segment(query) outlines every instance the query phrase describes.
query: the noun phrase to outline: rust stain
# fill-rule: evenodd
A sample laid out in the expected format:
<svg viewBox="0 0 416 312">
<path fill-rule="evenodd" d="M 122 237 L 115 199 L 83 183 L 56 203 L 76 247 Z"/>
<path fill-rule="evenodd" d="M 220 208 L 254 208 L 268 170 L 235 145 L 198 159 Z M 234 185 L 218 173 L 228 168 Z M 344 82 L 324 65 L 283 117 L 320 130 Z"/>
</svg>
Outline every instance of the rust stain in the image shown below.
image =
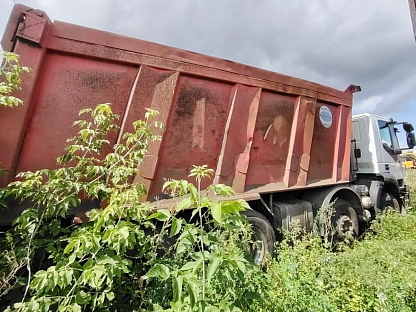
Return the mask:
<svg viewBox="0 0 416 312">
<path fill-rule="evenodd" d="M 205 133 L 206 129 L 205 128 L 206 100 L 204 97 L 196 101 L 195 110 L 195 112 L 193 116 L 192 137 L 193 141 L 192 142 L 192 148 L 198 147 L 199 148 L 203 150 L 204 148 Z"/>
<path fill-rule="evenodd" d="M 282 115 L 278 115 L 274 120 L 267 129 L 264 136 L 263 140 L 265 141 L 267 138 L 270 132 L 272 131 L 274 132 L 273 141 L 273 145 L 275 145 L 279 141 L 278 147 L 281 148 L 285 143 L 289 141 L 290 136 L 290 132 L 287 130 L 291 127 L 288 127 L 289 123 L 287 119 Z"/>
</svg>

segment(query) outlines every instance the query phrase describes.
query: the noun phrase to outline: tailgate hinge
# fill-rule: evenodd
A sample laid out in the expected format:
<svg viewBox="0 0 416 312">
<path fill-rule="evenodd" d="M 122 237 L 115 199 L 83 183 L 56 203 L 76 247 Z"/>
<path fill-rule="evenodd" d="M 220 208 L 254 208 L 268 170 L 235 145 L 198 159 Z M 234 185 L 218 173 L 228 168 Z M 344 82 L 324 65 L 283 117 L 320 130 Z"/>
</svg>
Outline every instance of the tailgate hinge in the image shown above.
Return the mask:
<svg viewBox="0 0 416 312">
<path fill-rule="evenodd" d="M 34 12 L 23 12 L 21 20 L 17 30 L 16 37 L 28 40 L 32 42 L 36 43 L 40 45 L 44 35 L 45 31 L 49 25 L 49 21 L 43 16 L 42 12 L 32 11 Z"/>
</svg>

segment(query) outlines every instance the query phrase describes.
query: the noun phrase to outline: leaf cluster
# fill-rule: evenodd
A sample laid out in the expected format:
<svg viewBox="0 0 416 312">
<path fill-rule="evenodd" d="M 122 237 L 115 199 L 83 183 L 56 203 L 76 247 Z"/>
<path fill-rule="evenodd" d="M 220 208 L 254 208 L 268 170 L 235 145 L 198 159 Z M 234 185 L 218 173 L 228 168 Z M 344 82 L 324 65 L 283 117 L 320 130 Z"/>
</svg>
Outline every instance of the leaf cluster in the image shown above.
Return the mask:
<svg viewBox="0 0 416 312">
<path fill-rule="evenodd" d="M 21 90 L 21 82 L 22 84 L 21 75 L 23 73 L 27 73 L 31 70 L 26 66 L 21 66 L 19 63 L 19 56 L 14 53 L 4 51 L 0 51 L 0 105 L 11 107 L 17 106 L 23 104 L 22 100 L 12 95 L 13 92 L 17 90 Z"/>
</svg>

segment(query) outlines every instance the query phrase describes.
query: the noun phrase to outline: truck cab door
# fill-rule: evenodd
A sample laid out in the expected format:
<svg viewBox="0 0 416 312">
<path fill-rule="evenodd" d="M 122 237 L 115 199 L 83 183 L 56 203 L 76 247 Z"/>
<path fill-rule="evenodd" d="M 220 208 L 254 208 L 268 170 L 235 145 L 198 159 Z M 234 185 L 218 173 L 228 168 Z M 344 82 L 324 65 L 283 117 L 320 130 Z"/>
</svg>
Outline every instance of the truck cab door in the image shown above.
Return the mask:
<svg viewBox="0 0 416 312">
<path fill-rule="evenodd" d="M 404 172 L 403 171 L 402 165 L 397 155 L 395 155 L 394 151 L 399 148 L 399 143 L 395 131 L 394 127 L 390 125 L 387 121 L 379 119 L 378 118 L 377 123 L 380 139 L 381 148 L 377 150 L 381 151 L 380 155 L 377 155 L 378 169 L 381 174 L 389 174 L 393 175 L 395 179 L 403 179 Z"/>
</svg>

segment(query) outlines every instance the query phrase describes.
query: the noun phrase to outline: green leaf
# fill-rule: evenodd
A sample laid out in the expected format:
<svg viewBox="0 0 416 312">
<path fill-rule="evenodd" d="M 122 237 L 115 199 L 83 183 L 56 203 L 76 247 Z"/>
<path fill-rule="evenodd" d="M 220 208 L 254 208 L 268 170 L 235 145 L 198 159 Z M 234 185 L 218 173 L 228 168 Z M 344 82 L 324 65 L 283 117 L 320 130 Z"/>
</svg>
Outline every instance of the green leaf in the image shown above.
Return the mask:
<svg viewBox="0 0 416 312">
<path fill-rule="evenodd" d="M 65 254 L 70 253 L 73 249 L 75 245 L 75 240 L 74 242 L 73 240 L 69 242 L 65 248 L 64 251 Z"/>
<path fill-rule="evenodd" d="M 244 211 L 250 208 L 248 204 L 248 203 L 243 200 L 239 200 L 235 201 L 232 201 L 222 202 L 222 211 L 223 215 L 225 213 L 236 215 L 239 214 L 240 211 Z"/>
<path fill-rule="evenodd" d="M 58 312 L 82 312 L 82 309 L 80 305 L 76 303 L 74 303 L 70 305 L 63 305 L 58 307 Z"/>
<path fill-rule="evenodd" d="M 172 222 L 170 234 L 171 237 L 176 235 L 180 232 L 182 225 L 183 220 L 182 219 L 174 218 L 173 217 Z"/>
<path fill-rule="evenodd" d="M 192 280 L 188 280 L 187 278 L 187 288 L 188 294 L 189 292 L 191 306 L 195 306 L 198 297 L 199 291 L 198 283 Z"/>
<path fill-rule="evenodd" d="M 188 188 L 189 190 L 189 192 L 193 201 L 196 202 L 198 201 L 198 191 L 196 187 L 192 184 L 190 184 Z"/>
<path fill-rule="evenodd" d="M 187 208 L 191 208 L 192 206 L 192 199 L 189 197 L 188 197 L 184 199 L 180 202 L 178 204 L 176 208 L 176 211 L 181 211 Z"/>
<path fill-rule="evenodd" d="M 79 291 L 78 291 L 76 295 L 75 302 L 81 305 L 85 305 L 86 304 L 91 300 L 91 296 L 90 294 L 85 292 L 81 290 Z"/>
<path fill-rule="evenodd" d="M 159 210 L 155 213 L 154 213 L 145 219 L 147 220 L 156 219 L 160 221 L 167 221 L 171 216 L 170 212 L 167 210 L 161 209 L 163 210 Z"/>
<path fill-rule="evenodd" d="M 105 292 L 107 299 L 110 301 L 114 300 L 115 296 L 114 292 Z"/>
<path fill-rule="evenodd" d="M 151 277 L 153 277 L 163 281 L 166 280 L 170 277 L 170 270 L 166 265 L 160 264 L 156 264 L 147 272 L 146 276 L 150 278 Z"/>
<path fill-rule="evenodd" d="M 221 257 L 214 257 L 211 261 L 211 262 L 208 267 L 207 274 L 207 281 L 209 284 L 211 280 L 218 268 L 221 264 L 223 260 L 223 258 Z"/>
<path fill-rule="evenodd" d="M 220 202 L 215 202 L 211 207 L 211 213 L 214 220 L 221 224 L 222 222 L 222 203 Z"/>
<path fill-rule="evenodd" d="M 232 255 L 229 259 L 230 263 L 236 268 L 240 270 L 243 274 L 244 273 L 246 272 L 246 268 L 247 260 L 244 258 L 240 256 L 236 255 Z"/>
<path fill-rule="evenodd" d="M 241 199 L 234 201 L 239 204 L 241 211 L 244 210 L 250 210 L 251 208 L 247 202 L 248 201 L 242 200 L 244 199 Z"/>
<path fill-rule="evenodd" d="M 49 279 L 49 275 L 46 271 L 42 270 L 39 271 L 34 274 L 34 278 L 31 283 L 31 288 L 36 289 L 47 292 L 50 289 L 46 287 L 48 285 Z"/>
<path fill-rule="evenodd" d="M 185 310 L 182 307 L 182 303 L 180 299 L 179 301 L 173 302 L 170 303 L 170 304 L 172 308 L 172 309 L 167 310 L 163 310 L 163 311 L 170 312 L 182 312 Z"/>
<path fill-rule="evenodd" d="M 172 279 L 173 298 L 173 301 L 180 301 L 182 296 L 183 277 L 184 276 L 177 276 L 177 277 Z"/>
<path fill-rule="evenodd" d="M 158 304 L 153 304 L 153 312 L 162 312 L 166 310 L 161 306 Z"/>
<path fill-rule="evenodd" d="M 201 204 L 201 206 L 197 208 L 192 210 L 191 219 L 192 220 L 196 214 L 197 214 L 202 210 L 203 206 Z"/>
<path fill-rule="evenodd" d="M 193 262 L 188 262 L 184 265 L 182 267 L 180 270 L 185 271 L 192 269 L 192 270 L 196 270 L 202 262 L 200 261 L 191 261 Z"/>
<path fill-rule="evenodd" d="M 232 188 L 232 187 L 224 185 L 225 184 L 218 184 L 214 186 L 214 190 L 215 194 L 222 196 L 230 196 L 234 195 L 234 191 Z"/>
<path fill-rule="evenodd" d="M 113 228 L 111 228 L 107 229 L 104 233 L 104 234 L 102 238 L 103 241 L 107 241 L 110 237 L 113 231 Z"/>
<path fill-rule="evenodd" d="M 177 253 L 181 253 L 187 251 L 189 247 L 193 245 L 190 240 L 186 237 L 179 240 L 176 250 Z"/>
</svg>

